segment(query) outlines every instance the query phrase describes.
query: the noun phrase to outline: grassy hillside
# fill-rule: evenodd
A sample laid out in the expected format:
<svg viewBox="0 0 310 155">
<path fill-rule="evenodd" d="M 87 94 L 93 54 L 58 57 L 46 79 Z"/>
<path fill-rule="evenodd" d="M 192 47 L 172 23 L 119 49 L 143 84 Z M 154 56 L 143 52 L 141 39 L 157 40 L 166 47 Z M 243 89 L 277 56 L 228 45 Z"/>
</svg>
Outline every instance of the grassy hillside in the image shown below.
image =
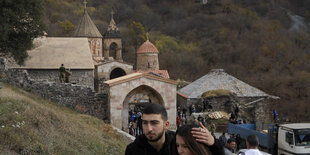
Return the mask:
<svg viewBox="0 0 310 155">
<path fill-rule="evenodd" d="M 90 116 L 78 113 L 68 108 L 42 99 L 32 94 L 6 84 L 0 83 L 3 87 L 0 91 L 0 154 L 11 154 L 15 153 L 22 154 L 124 154 L 125 147 L 129 142 L 129 140 L 125 139 L 114 130 L 110 125 L 103 123 L 103 121 Z"/>
</svg>

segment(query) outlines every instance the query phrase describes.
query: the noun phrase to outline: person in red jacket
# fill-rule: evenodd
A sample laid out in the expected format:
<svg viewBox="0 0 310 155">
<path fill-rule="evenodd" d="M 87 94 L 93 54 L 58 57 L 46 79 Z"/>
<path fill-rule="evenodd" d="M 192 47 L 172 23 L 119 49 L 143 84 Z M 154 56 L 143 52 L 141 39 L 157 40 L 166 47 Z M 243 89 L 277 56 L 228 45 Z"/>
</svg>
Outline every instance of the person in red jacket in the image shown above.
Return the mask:
<svg viewBox="0 0 310 155">
<path fill-rule="evenodd" d="M 180 117 L 178 115 L 176 118 L 177 128 L 179 128 L 181 123 Z"/>
</svg>

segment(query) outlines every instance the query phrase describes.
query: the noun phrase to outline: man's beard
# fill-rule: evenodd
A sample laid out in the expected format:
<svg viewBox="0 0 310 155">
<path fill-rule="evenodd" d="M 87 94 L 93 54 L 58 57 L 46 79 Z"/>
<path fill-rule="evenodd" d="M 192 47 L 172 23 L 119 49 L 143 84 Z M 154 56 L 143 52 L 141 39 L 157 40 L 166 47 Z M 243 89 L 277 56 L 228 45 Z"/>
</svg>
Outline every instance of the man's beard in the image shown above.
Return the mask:
<svg viewBox="0 0 310 155">
<path fill-rule="evenodd" d="M 158 137 L 156 137 L 153 139 L 148 139 L 148 137 L 146 136 L 148 141 L 151 142 L 156 142 L 160 139 L 161 139 L 165 132 L 164 133 L 164 128 L 161 133 L 159 133 Z"/>
</svg>

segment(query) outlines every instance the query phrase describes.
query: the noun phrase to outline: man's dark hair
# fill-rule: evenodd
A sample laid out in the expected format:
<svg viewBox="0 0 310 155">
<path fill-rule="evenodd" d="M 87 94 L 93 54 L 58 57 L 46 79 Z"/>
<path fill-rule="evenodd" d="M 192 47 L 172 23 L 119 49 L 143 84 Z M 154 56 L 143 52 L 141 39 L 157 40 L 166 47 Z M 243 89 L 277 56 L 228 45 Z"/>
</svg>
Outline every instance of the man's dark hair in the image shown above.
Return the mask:
<svg viewBox="0 0 310 155">
<path fill-rule="evenodd" d="M 227 140 L 227 143 L 230 144 L 232 142 L 236 142 L 236 140 L 232 138 L 231 138 Z"/>
<path fill-rule="evenodd" d="M 249 135 L 246 140 L 251 147 L 258 147 L 259 145 L 259 141 L 257 136 L 255 135 Z"/>
<path fill-rule="evenodd" d="M 143 114 L 160 114 L 163 120 L 166 121 L 167 119 L 167 112 L 166 110 L 162 105 L 158 104 L 150 104 L 146 105 L 146 106 L 143 111 Z"/>
</svg>

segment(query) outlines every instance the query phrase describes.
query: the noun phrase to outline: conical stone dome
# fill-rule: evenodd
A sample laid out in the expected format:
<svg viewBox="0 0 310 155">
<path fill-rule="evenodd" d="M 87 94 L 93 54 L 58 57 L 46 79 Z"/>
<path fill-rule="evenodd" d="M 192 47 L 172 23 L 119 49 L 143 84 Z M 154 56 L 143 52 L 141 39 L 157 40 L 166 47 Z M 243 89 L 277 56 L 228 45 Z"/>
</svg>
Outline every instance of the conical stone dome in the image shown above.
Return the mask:
<svg viewBox="0 0 310 155">
<path fill-rule="evenodd" d="M 138 55 L 140 53 L 159 53 L 158 49 L 148 40 L 142 44 L 138 49 L 137 51 Z"/>
<path fill-rule="evenodd" d="M 87 12 L 86 5 L 86 3 L 88 2 L 84 1 L 84 14 L 78 26 L 73 35 L 73 37 L 80 37 L 97 38 L 102 38 L 102 36 L 101 34 L 94 23 L 93 22 Z"/>
</svg>

